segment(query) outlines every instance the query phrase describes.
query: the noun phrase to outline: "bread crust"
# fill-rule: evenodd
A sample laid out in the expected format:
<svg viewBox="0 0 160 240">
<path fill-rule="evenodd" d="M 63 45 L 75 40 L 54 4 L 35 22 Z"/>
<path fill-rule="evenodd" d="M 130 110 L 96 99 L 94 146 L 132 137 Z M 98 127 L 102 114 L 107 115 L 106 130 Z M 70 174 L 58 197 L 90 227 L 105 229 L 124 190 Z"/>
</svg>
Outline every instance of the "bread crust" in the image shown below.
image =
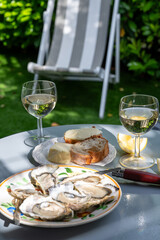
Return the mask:
<svg viewBox="0 0 160 240">
<path fill-rule="evenodd" d="M 66 143 L 75 144 L 75 143 L 79 142 L 92 138 L 98 137 L 102 137 L 102 131 L 98 129 L 94 126 L 90 127 L 92 128 L 87 128 L 73 129 L 67 130 L 64 134 L 64 139 Z"/>
<path fill-rule="evenodd" d="M 103 139 L 104 145 L 102 149 L 98 149 L 97 145 L 94 142 L 95 137 L 94 139 L 93 137 L 88 139 L 77 143 L 72 147 L 70 152 L 71 154 L 71 161 L 79 165 L 90 165 L 91 163 L 95 163 L 100 161 L 104 159 L 109 153 L 108 139 L 107 141 L 104 137 L 99 137 L 99 139 Z M 80 145 L 84 144 L 82 145 L 89 143 L 86 141 L 91 141 L 91 143 L 93 138 L 93 146 L 90 148 L 86 149 L 82 152 L 78 151 L 78 149 L 82 148 L 83 150 L 83 146 Z"/>
</svg>

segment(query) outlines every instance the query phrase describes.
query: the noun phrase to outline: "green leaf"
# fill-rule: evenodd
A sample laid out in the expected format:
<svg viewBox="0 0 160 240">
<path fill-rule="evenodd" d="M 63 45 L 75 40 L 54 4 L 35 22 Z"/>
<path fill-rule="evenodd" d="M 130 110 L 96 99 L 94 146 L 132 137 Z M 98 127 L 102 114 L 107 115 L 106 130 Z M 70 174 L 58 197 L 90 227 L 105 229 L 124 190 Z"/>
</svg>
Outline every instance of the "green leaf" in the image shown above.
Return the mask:
<svg viewBox="0 0 160 240">
<path fill-rule="evenodd" d="M 158 69 L 159 67 L 158 62 L 154 59 L 149 59 L 146 64 L 146 67 L 154 69 Z"/>
<path fill-rule="evenodd" d="M 13 35 L 16 37 L 20 36 L 21 34 L 21 32 L 19 31 L 14 31 Z"/>
<path fill-rule="evenodd" d="M 152 42 L 154 40 L 154 36 L 152 35 L 151 35 L 147 37 L 147 42 Z"/>
<path fill-rule="evenodd" d="M 33 14 L 32 17 L 34 20 L 37 20 L 41 18 L 41 16 L 39 12 L 37 12 Z"/>
<path fill-rule="evenodd" d="M 63 175 L 68 175 L 68 174 L 64 172 L 57 175 L 60 175 L 58 176 Z"/>
<path fill-rule="evenodd" d="M 96 215 L 92 214 L 89 214 L 89 217 L 94 217 Z"/>
<path fill-rule="evenodd" d="M 141 71 L 143 72 L 144 70 L 143 64 L 139 62 L 133 61 L 129 63 L 128 62 L 128 66 L 130 70 L 135 70 L 138 71 L 136 70 Z"/>
<path fill-rule="evenodd" d="M 147 31 L 143 31 L 143 36 L 147 36 L 151 34 L 151 31 L 149 30 L 145 30 Z"/>
<path fill-rule="evenodd" d="M 21 23 L 28 21 L 30 18 L 30 16 L 22 16 L 19 18 L 20 22 L 23 22 Z"/>
<path fill-rule="evenodd" d="M 102 209 L 104 210 L 109 207 L 107 205 L 103 205 Z"/>
<path fill-rule="evenodd" d="M 145 2 L 145 3 L 142 10 L 145 12 L 149 11 L 152 7 L 153 5 L 153 1 L 147 1 L 149 2 Z"/>
<path fill-rule="evenodd" d="M 147 73 L 152 76 L 154 76 L 155 75 L 155 71 L 148 70 Z"/>
<path fill-rule="evenodd" d="M 121 8 L 122 6 L 125 10 L 129 11 L 130 9 L 130 5 L 124 2 L 121 2 Z"/>
<path fill-rule="evenodd" d="M 149 19 L 152 21 L 156 21 L 159 20 L 160 16 L 159 13 L 151 12 L 149 15 Z"/>
<path fill-rule="evenodd" d="M 67 172 L 68 173 L 72 173 L 73 172 L 71 168 L 65 168 Z"/>
<path fill-rule="evenodd" d="M 6 208 L 10 207 L 9 206 L 8 204 L 4 203 L 3 203 L 0 205 Z"/>
<path fill-rule="evenodd" d="M 18 185 L 24 185 L 20 182 L 15 183 Z"/>
<path fill-rule="evenodd" d="M 12 203 L 8 203 L 8 205 L 9 207 L 14 206 Z"/>
<path fill-rule="evenodd" d="M 7 18 L 12 16 L 12 13 L 10 12 L 5 12 L 4 17 Z"/>
<path fill-rule="evenodd" d="M 129 11 L 129 13 L 128 13 L 130 18 L 133 18 L 134 14 L 133 16 L 133 12 Z"/>
<path fill-rule="evenodd" d="M 137 28 L 137 24 L 136 26 L 135 22 L 131 21 L 129 21 L 129 24 L 128 22 L 130 29 L 134 32 L 136 32 Z"/>
<path fill-rule="evenodd" d="M 21 15 L 26 16 L 27 16 L 31 15 L 32 9 L 33 8 L 26 8 L 21 11 Z"/>
<path fill-rule="evenodd" d="M 26 183 L 29 183 L 29 181 L 25 178 L 21 179 Z"/>
</svg>

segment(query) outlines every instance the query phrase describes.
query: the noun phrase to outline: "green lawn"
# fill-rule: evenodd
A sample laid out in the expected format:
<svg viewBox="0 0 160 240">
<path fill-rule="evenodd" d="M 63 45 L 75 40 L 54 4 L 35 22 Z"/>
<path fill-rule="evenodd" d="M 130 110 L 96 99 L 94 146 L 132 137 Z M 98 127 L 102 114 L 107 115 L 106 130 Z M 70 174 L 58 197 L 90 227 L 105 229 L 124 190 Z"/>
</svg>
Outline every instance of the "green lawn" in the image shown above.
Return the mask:
<svg viewBox="0 0 160 240">
<path fill-rule="evenodd" d="M 132 72 L 128 73 L 121 69 L 121 79 L 119 84 L 115 85 L 110 84 L 109 86 L 105 116 L 103 120 L 100 120 L 98 116 L 99 111 L 100 97 L 102 84 L 95 82 L 55 81 L 58 93 L 58 101 L 55 109 L 47 116 L 43 120 L 43 126 L 48 127 L 55 122 L 60 125 L 69 124 L 83 124 L 87 123 L 94 124 L 98 123 L 115 124 L 120 124 L 118 113 L 119 101 L 122 96 L 133 93 L 133 92 L 154 95 L 160 100 L 160 90 L 159 92 L 160 83 L 150 77 L 146 78 L 139 76 L 135 77 Z M 27 72 L 27 63 L 36 59 L 37 53 L 33 54 L 33 52 L 21 53 L 16 52 L 12 53 L 8 49 L 7 53 L 1 53 L 0 56 L 0 138 L 19 132 L 37 128 L 37 123 L 36 119 L 28 114 L 22 105 L 21 100 L 21 88 L 23 83 L 33 79 L 33 75 Z"/>
</svg>

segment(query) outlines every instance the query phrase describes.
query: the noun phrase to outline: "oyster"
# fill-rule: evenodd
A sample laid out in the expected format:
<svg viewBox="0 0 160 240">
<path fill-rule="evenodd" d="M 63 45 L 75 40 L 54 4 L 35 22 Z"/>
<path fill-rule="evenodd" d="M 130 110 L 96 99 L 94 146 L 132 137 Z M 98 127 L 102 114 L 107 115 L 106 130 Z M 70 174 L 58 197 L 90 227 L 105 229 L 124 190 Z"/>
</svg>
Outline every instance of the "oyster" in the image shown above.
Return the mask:
<svg viewBox="0 0 160 240">
<path fill-rule="evenodd" d="M 30 172 L 30 177 L 31 183 L 22 185 L 11 184 L 9 190 L 8 188 L 9 193 L 13 196 L 15 201 L 18 199 L 22 202 L 19 208 L 22 213 L 28 216 L 39 219 L 46 220 L 59 220 L 64 218 L 73 217 L 74 211 L 79 213 L 86 212 L 90 212 L 94 210 L 96 206 L 110 201 L 115 199 L 117 192 L 118 188 L 106 180 L 106 177 L 95 172 L 75 173 L 69 176 L 62 180 L 61 177 L 62 176 L 61 171 L 57 170 L 60 167 L 53 165 L 49 164 L 47 165 L 41 166 L 34 169 Z"/>
<path fill-rule="evenodd" d="M 75 183 L 77 181 L 83 180 L 84 182 L 93 183 L 97 184 L 103 181 L 104 177 L 103 176 L 96 173 L 88 172 L 89 173 L 84 173 L 78 174 L 74 176 L 65 178 L 62 183 L 63 184 L 67 182 L 70 182 Z"/>
<path fill-rule="evenodd" d="M 22 213 L 28 216 L 39 219 L 46 220 L 58 220 L 62 219 L 66 217 L 70 217 L 73 215 L 73 211 L 64 204 L 54 200 L 49 196 L 43 196 L 39 194 L 34 194 L 25 199 L 19 208 Z"/>
<path fill-rule="evenodd" d="M 80 211 L 82 212 L 86 210 L 91 209 L 100 204 L 113 200 L 115 196 L 118 189 L 114 186 L 110 184 L 104 184 L 104 177 L 100 175 L 91 173 L 84 173 L 76 176 L 70 177 L 67 178 L 57 185 L 56 188 L 50 188 L 49 191 L 49 195 L 54 199 L 67 204 L 69 208 L 70 208 L 75 211 Z"/>
<path fill-rule="evenodd" d="M 105 196 L 109 196 L 112 192 L 113 191 L 109 188 L 102 185 L 96 185 L 91 183 L 87 183 L 83 181 L 78 181 L 73 185 L 75 185 L 75 189 L 79 191 L 82 195 L 83 194 L 87 196 L 90 196 L 91 198 L 100 199 L 104 198 Z"/>
<path fill-rule="evenodd" d="M 113 185 L 109 184 L 104 185 L 100 184 L 97 185 L 92 183 L 86 183 L 83 181 L 78 181 L 73 185 L 75 185 L 75 189 L 78 191 L 82 194 L 89 198 L 88 203 L 85 205 L 84 205 L 82 209 L 79 210 L 83 211 L 90 208 L 91 209 L 98 205 L 109 202 L 113 200 L 114 200 L 116 193 L 118 190 L 118 188 Z"/>
<path fill-rule="evenodd" d="M 77 211 L 82 208 L 83 208 L 84 204 L 86 204 L 90 198 L 90 197 L 87 196 L 78 192 L 78 191 L 74 189 L 74 184 L 72 182 L 68 182 L 64 184 L 60 184 L 55 187 L 57 188 L 53 188 L 53 187 L 49 189 L 49 194 L 52 198 L 56 200 L 64 203 L 67 204 L 68 207 L 75 211 Z"/>
<path fill-rule="evenodd" d="M 15 198 L 23 200 L 29 196 L 35 194 L 37 192 L 33 185 L 30 183 L 26 183 L 28 184 L 21 185 L 11 184 L 7 190 L 8 190 L 9 194 Z"/>
<path fill-rule="evenodd" d="M 69 193 L 74 195 L 76 196 L 80 196 L 81 198 L 82 194 L 81 195 L 78 191 L 74 190 L 74 184 L 72 182 L 68 182 L 64 184 L 59 183 L 56 187 L 52 187 L 48 189 L 49 193 L 49 194 L 53 199 L 57 199 L 58 195 L 63 192 Z"/>
<path fill-rule="evenodd" d="M 31 182 L 36 186 L 40 188 L 43 193 L 44 194 L 48 194 L 48 189 L 51 187 L 56 186 L 57 180 L 55 171 L 60 167 L 50 164 L 47 165 L 43 165 L 45 166 L 38 167 L 32 170 L 30 175 L 31 177 Z"/>
</svg>

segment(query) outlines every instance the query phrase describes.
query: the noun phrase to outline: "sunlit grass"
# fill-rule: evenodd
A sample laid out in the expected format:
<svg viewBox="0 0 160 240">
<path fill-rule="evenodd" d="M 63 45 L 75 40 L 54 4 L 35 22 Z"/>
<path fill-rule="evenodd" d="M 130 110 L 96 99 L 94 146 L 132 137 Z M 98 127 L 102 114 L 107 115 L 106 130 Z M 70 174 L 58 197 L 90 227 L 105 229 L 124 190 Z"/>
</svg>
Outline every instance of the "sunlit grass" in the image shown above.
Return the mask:
<svg viewBox="0 0 160 240">
<path fill-rule="evenodd" d="M 135 77 L 132 73 L 127 73 L 121 69 L 121 79 L 119 84 L 113 85 L 109 85 L 106 108 L 104 119 L 99 119 L 99 109 L 102 84 L 94 82 L 59 81 L 55 81 L 56 85 L 57 85 L 58 99 L 55 109 L 47 116 L 43 120 L 43 127 L 50 127 L 54 122 L 60 125 L 71 124 L 120 124 L 118 113 L 120 97 L 133 93 L 133 92 L 154 95 L 160 100 L 160 96 L 159 91 L 160 83 L 152 78 L 143 78 L 139 76 Z M 9 52 L 0 55 L 0 137 L 4 137 L 18 132 L 25 131 L 37 128 L 37 119 L 27 113 L 21 102 L 21 88 L 23 83 L 30 80 L 33 80 L 33 75 L 27 72 L 27 63 L 37 58 L 36 53 L 32 52 L 26 53 Z"/>
</svg>

